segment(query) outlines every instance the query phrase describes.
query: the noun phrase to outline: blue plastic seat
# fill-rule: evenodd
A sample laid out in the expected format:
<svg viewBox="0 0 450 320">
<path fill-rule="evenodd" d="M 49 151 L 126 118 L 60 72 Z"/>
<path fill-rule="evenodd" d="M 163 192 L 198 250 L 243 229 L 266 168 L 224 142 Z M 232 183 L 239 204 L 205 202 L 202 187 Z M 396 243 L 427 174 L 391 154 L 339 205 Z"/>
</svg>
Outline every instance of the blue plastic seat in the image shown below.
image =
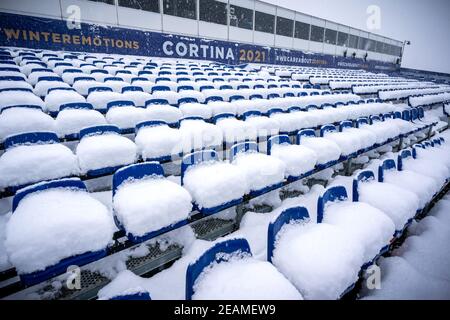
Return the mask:
<svg viewBox="0 0 450 320">
<path fill-rule="evenodd" d="M 113 199 L 118 189 L 123 183 L 131 181 L 137 181 L 149 177 L 153 177 L 157 179 L 164 179 L 164 171 L 162 166 L 157 162 L 144 162 L 146 163 L 133 164 L 122 168 L 116 171 L 113 176 L 112 189 Z M 159 235 L 181 227 L 188 223 L 187 218 L 157 230 L 153 230 L 141 236 L 138 236 L 126 231 L 124 227 L 115 215 L 115 222 L 118 228 L 126 232 L 129 240 L 134 243 L 140 243 L 156 237 Z"/>
<path fill-rule="evenodd" d="M 240 253 L 250 256 L 252 255 L 248 242 L 244 239 L 233 239 L 217 243 L 212 247 L 203 253 L 195 262 L 188 265 L 186 273 L 186 285 L 185 294 L 186 300 L 191 300 L 195 292 L 195 284 L 201 273 L 207 269 L 212 263 L 223 263 L 227 261 L 227 257 L 233 254 Z"/>
<path fill-rule="evenodd" d="M 84 253 L 63 259 L 51 266 L 46 267 L 44 270 L 25 274 L 20 274 L 20 278 L 22 283 L 27 286 L 31 286 L 67 272 L 67 268 L 74 265 L 81 266 L 100 259 L 106 256 L 107 252 L 107 248 L 97 251 Z M 74 190 L 78 190 L 87 191 L 85 184 L 79 178 L 73 178 L 69 179 L 54 180 L 49 182 L 40 183 L 21 190 L 17 192 L 13 199 L 12 210 L 13 214 L 22 200 L 27 196 L 34 193 L 52 189 L 67 188 Z"/>
</svg>

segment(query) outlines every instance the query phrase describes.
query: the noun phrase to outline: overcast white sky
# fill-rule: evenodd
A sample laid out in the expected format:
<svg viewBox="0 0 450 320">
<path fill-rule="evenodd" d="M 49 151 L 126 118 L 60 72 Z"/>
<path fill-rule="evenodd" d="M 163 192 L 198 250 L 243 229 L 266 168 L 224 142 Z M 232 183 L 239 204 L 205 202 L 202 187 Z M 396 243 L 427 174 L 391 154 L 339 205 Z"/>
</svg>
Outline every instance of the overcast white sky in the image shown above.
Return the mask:
<svg viewBox="0 0 450 320">
<path fill-rule="evenodd" d="M 404 67 L 450 73 L 450 0 L 444 0 L 263 0 L 270 3 L 347 25 L 364 30 L 369 31 L 399 40 L 411 40 L 411 45 L 406 48 L 402 66 Z M 381 10 L 381 30 L 367 30 L 367 16 L 366 9 L 371 5 L 378 5 Z"/>
</svg>

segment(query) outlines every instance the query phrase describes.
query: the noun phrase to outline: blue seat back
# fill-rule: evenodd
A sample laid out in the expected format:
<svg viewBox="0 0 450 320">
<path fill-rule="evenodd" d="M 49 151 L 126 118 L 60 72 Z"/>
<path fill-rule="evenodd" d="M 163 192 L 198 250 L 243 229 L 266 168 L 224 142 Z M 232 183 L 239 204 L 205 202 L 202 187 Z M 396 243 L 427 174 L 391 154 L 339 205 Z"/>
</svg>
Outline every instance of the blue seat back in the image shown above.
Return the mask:
<svg viewBox="0 0 450 320">
<path fill-rule="evenodd" d="M 235 118 L 235 115 L 231 113 L 222 113 L 215 115 L 212 119 L 213 123 L 217 123 L 219 120 L 229 118 Z"/>
<path fill-rule="evenodd" d="M 138 123 L 135 127 L 135 133 L 137 134 L 140 129 L 147 127 L 151 127 L 167 125 L 167 124 L 165 121 L 161 120 L 149 120 L 151 121 L 146 121 Z"/>
<path fill-rule="evenodd" d="M 153 86 L 151 90 L 152 95 L 154 92 L 163 91 L 170 91 L 170 87 L 166 86 Z"/>
<path fill-rule="evenodd" d="M 113 92 L 112 88 L 104 86 L 98 86 L 96 87 L 92 87 L 88 89 L 88 95 L 92 93 L 93 92 Z"/>
<path fill-rule="evenodd" d="M 14 213 L 20 203 L 26 196 L 36 192 L 52 189 L 59 188 L 64 188 L 77 189 L 85 191 L 87 190 L 85 185 L 83 181 L 78 178 L 68 178 L 64 179 L 54 180 L 48 182 L 44 182 L 38 183 L 20 190 L 14 195 L 12 206 L 12 212 Z"/>
<path fill-rule="evenodd" d="M 252 94 L 254 95 L 250 95 L 249 98 L 250 100 L 263 99 L 263 96 L 259 94 Z"/>
<path fill-rule="evenodd" d="M 353 179 L 352 188 L 353 198 L 353 202 L 355 202 L 359 201 L 359 195 L 358 186 L 360 182 L 364 183 L 365 182 L 373 181 L 375 180 L 375 176 L 373 171 L 369 170 L 365 170 L 358 173 L 358 175 Z"/>
<path fill-rule="evenodd" d="M 273 146 L 277 144 L 291 144 L 290 139 L 288 135 L 278 135 L 270 138 L 269 139 L 267 143 L 267 154 L 270 155 L 271 155 Z"/>
<path fill-rule="evenodd" d="M 303 129 L 305 130 L 301 130 L 297 133 L 296 140 L 297 144 L 300 145 L 302 137 L 316 137 L 315 132 L 313 129 Z"/>
<path fill-rule="evenodd" d="M 199 164 L 203 162 L 212 161 L 218 161 L 218 157 L 216 151 L 215 151 L 211 149 L 207 150 L 198 151 L 188 154 L 183 157 L 181 165 L 181 184 L 183 185 L 184 176 L 189 167 L 192 166 Z"/>
<path fill-rule="evenodd" d="M 309 214 L 307 209 L 300 206 L 289 208 L 283 211 L 274 221 L 269 224 L 268 231 L 268 238 L 267 249 L 267 260 L 272 263 L 273 254 L 275 247 L 278 233 L 284 226 L 289 224 L 293 222 L 297 222 L 301 221 L 305 222 L 309 221 Z"/>
<path fill-rule="evenodd" d="M 112 191 L 114 196 L 121 185 L 128 180 L 140 180 L 150 176 L 159 177 L 164 177 L 164 171 L 162 166 L 157 162 L 145 162 L 143 163 L 133 164 L 122 168 L 116 171 L 113 176 Z"/>
<path fill-rule="evenodd" d="M 79 102 L 75 102 L 73 103 L 61 104 L 59 110 L 61 111 L 67 109 L 79 109 L 92 110 L 93 108 L 92 104 L 88 103 Z"/>
<path fill-rule="evenodd" d="M 187 85 L 181 85 L 183 86 L 179 86 L 177 89 L 177 92 L 184 91 L 192 91 L 195 89 L 191 86 Z"/>
<path fill-rule="evenodd" d="M 238 143 L 232 146 L 230 150 L 231 152 L 231 157 L 230 161 L 232 161 L 235 159 L 236 155 L 240 153 L 253 152 L 259 152 L 258 148 L 258 144 L 255 142 L 245 142 L 241 143 Z"/>
<path fill-rule="evenodd" d="M 187 103 L 198 103 L 198 102 L 197 98 L 191 97 L 183 97 L 185 98 L 180 98 L 178 101 L 178 103 L 179 105 Z"/>
<path fill-rule="evenodd" d="M 244 121 L 251 117 L 256 116 L 262 116 L 262 113 L 260 111 L 254 110 L 249 110 L 251 111 L 247 111 L 243 113 L 242 117 Z"/>
<path fill-rule="evenodd" d="M 410 110 L 404 110 L 402 113 L 402 119 L 406 121 L 410 121 L 411 119 L 411 114 Z"/>
<path fill-rule="evenodd" d="M 381 118 L 377 115 L 371 115 L 369 118 L 370 123 L 372 124 L 376 122 L 381 122 Z"/>
<path fill-rule="evenodd" d="M 245 100 L 245 98 L 243 96 L 239 95 L 234 95 L 230 97 L 229 100 L 230 102 L 234 101 Z"/>
<path fill-rule="evenodd" d="M 83 137 L 88 136 L 95 135 L 99 135 L 111 133 L 120 133 L 120 129 L 117 126 L 113 125 L 100 125 L 98 126 L 94 126 L 86 128 L 81 129 L 79 135 L 80 141 Z"/>
<path fill-rule="evenodd" d="M 274 108 L 270 109 L 267 113 L 267 114 L 269 117 L 274 114 L 281 113 L 283 113 L 283 110 L 280 108 Z"/>
<path fill-rule="evenodd" d="M 403 171 L 403 160 L 409 158 L 409 157 L 413 158 L 413 155 L 411 150 L 403 150 L 398 156 L 397 166 L 398 170 L 399 171 Z"/>
<path fill-rule="evenodd" d="M 205 99 L 205 103 L 207 103 L 215 101 L 224 101 L 223 97 L 217 96 L 210 96 Z"/>
<path fill-rule="evenodd" d="M 164 99 L 150 99 L 145 102 L 145 105 L 146 107 L 152 105 L 167 105 L 169 104 L 168 100 Z"/>
<path fill-rule="evenodd" d="M 293 107 L 289 107 L 287 111 L 290 113 L 293 112 L 300 112 L 302 111 L 301 107 L 295 106 L 291 106 Z"/>
<path fill-rule="evenodd" d="M 309 111 L 310 110 L 316 110 L 320 108 L 316 105 L 310 104 L 312 105 L 307 105 L 305 108 L 305 110 Z"/>
<path fill-rule="evenodd" d="M 368 125 L 369 123 L 369 122 L 368 118 L 364 117 L 363 117 L 356 119 L 356 127 L 359 128 L 363 126 L 364 125 Z"/>
<path fill-rule="evenodd" d="M 194 294 L 194 286 L 197 279 L 206 268 L 213 263 L 223 263 L 227 261 L 226 257 L 232 254 L 244 253 L 251 257 L 252 254 L 248 242 L 244 239 L 232 239 L 217 243 L 209 249 L 204 252 L 196 261 L 188 265 L 186 273 L 186 288 L 185 292 L 186 296 L 186 300 L 191 300 Z"/>
<path fill-rule="evenodd" d="M 391 159 L 387 159 L 382 162 L 378 169 L 378 181 L 380 182 L 384 182 L 384 175 L 386 170 L 390 170 L 398 168 L 396 166 L 395 160 Z"/>
<path fill-rule="evenodd" d="M 122 93 L 129 92 L 143 92 L 143 91 L 142 87 L 136 86 L 127 86 L 122 88 Z"/>
<path fill-rule="evenodd" d="M 44 144 L 58 143 L 60 142 L 58 137 L 56 133 L 52 132 L 26 132 L 28 133 L 23 133 L 6 137 L 4 141 L 4 145 L 5 151 L 12 147 L 20 145 L 32 145 L 46 143 Z"/>
<path fill-rule="evenodd" d="M 331 124 L 329 124 L 322 126 L 320 129 L 320 137 L 324 137 L 325 133 L 332 132 L 337 132 L 337 130 L 335 126 Z"/>
<path fill-rule="evenodd" d="M 127 100 L 115 100 L 117 101 L 112 101 L 107 103 L 107 108 L 108 112 L 111 108 L 120 107 L 128 107 L 132 106 L 133 107 L 135 106 L 133 101 Z"/>
<path fill-rule="evenodd" d="M 108 299 L 112 301 L 117 300 L 123 300 L 142 301 L 146 301 L 151 300 L 151 297 L 149 293 L 147 292 L 141 292 L 137 293 L 117 296 Z"/>
<path fill-rule="evenodd" d="M 348 128 L 352 128 L 353 126 L 353 125 L 352 121 L 348 120 L 346 120 L 341 122 L 340 122 L 339 126 L 339 130 L 340 132 L 344 131 L 344 129 Z"/>
<path fill-rule="evenodd" d="M 323 195 L 318 198 L 317 213 L 317 223 L 322 223 L 324 216 L 326 204 L 329 202 L 342 201 L 344 201 L 348 199 L 347 192 L 344 186 L 333 186 L 335 187 L 328 188 Z"/>
</svg>

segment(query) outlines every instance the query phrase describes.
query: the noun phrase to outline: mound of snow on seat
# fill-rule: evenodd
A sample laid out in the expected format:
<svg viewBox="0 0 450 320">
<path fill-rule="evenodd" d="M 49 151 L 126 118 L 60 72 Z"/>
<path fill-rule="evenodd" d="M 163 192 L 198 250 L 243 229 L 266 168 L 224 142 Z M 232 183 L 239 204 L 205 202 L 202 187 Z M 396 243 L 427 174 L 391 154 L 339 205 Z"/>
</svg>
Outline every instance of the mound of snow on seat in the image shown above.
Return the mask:
<svg viewBox="0 0 450 320">
<path fill-rule="evenodd" d="M 0 115 L 0 141 L 11 135 L 28 132 L 45 131 L 54 131 L 54 119 L 40 110 L 28 108 L 11 108 L 3 111 Z"/>
<path fill-rule="evenodd" d="M 76 157 L 69 148 L 61 144 L 43 144 L 41 145 L 19 145 L 7 150 L 0 158 L 0 188 L 11 186 L 19 186 L 31 183 L 58 178 L 66 177 L 79 174 L 79 169 Z"/>
<path fill-rule="evenodd" d="M 292 284 L 281 274 L 279 273 L 273 265 L 267 262 L 263 262 L 250 257 L 235 257 L 224 263 L 215 263 L 208 267 L 198 278 L 194 286 L 195 292 L 193 296 L 193 300 L 296 300 L 302 299 L 302 297 Z"/>
<path fill-rule="evenodd" d="M 281 145 L 274 145 L 272 148 L 271 155 L 283 161 L 286 165 L 286 177 L 292 176 L 296 177 L 313 170 L 317 162 L 317 156 L 315 152 L 308 148 L 302 146 L 285 144 Z"/>
<path fill-rule="evenodd" d="M 245 178 L 245 173 L 237 167 L 227 163 L 217 162 L 211 162 L 209 163 L 203 163 L 190 167 L 186 172 L 184 178 L 184 187 L 189 191 L 197 205 L 201 208 L 211 208 L 240 198 L 245 194 L 248 189 L 247 182 Z"/>
<path fill-rule="evenodd" d="M 86 173 L 88 171 L 103 168 L 119 166 L 134 163 L 137 156 L 137 147 L 132 141 L 120 135 L 111 133 L 84 137 L 77 146 L 76 151 L 82 173 Z"/>
<path fill-rule="evenodd" d="M 338 299 L 345 290 L 357 281 L 359 272 L 363 261 L 363 250 L 359 243 L 352 241 L 340 228 L 326 224 L 305 224 L 298 223 L 284 226 L 278 234 L 276 246 L 274 251 L 273 262 L 277 269 L 289 279 L 301 293 L 305 299 Z"/>
<path fill-rule="evenodd" d="M 76 191 L 62 188 L 60 189 L 52 189 L 29 195 L 22 200 L 7 224 L 5 245 L 11 262 L 19 273 L 29 273 L 41 270 L 56 263 L 65 258 L 91 251 L 95 252 L 104 248 L 110 243 L 115 229 L 112 218 L 106 207 L 98 201 L 90 197 L 86 191 Z"/>
<path fill-rule="evenodd" d="M 285 174 L 285 164 L 280 160 L 274 157 L 259 153 L 253 152 L 251 153 L 244 153 L 238 154 L 233 163 L 235 165 L 241 169 L 245 174 L 248 183 L 249 189 L 248 191 L 257 191 L 269 186 L 274 185 L 283 181 Z"/>
<path fill-rule="evenodd" d="M 150 232 L 155 231 L 187 218 L 192 208 L 191 201 L 191 197 L 186 190 L 175 183 L 164 179 L 147 178 L 142 180 L 134 181 L 121 185 L 114 197 L 113 201 L 115 213 L 121 223 L 127 232 L 131 233 L 135 236 L 142 236 Z"/>
</svg>

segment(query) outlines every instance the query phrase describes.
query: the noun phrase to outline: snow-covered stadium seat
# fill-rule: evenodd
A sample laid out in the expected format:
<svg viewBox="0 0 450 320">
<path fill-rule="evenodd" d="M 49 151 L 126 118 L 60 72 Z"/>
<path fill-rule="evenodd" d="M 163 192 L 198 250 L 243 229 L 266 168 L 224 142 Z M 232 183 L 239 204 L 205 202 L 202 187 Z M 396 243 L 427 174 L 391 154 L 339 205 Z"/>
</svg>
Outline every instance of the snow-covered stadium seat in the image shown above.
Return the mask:
<svg viewBox="0 0 450 320">
<path fill-rule="evenodd" d="M 341 150 L 343 158 L 354 157 L 357 153 L 357 152 L 363 149 L 361 139 L 358 134 L 356 134 L 353 132 L 345 132 L 347 131 L 338 132 L 334 125 L 329 124 L 321 127 L 320 132 L 321 137 L 334 142 L 338 145 Z"/>
<path fill-rule="evenodd" d="M 211 107 L 210 109 L 208 105 L 201 103 L 200 104 L 196 98 L 182 98 L 178 100 L 179 108 L 183 115 L 183 117 L 196 116 L 202 117 L 204 119 L 210 119 L 212 116 L 212 112 Z"/>
<path fill-rule="evenodd" d="M 86 102 L 91 104 L 97 110 L 105 114 L 107 110 L 107 104 L 110 102 L 123 100 L 123 96 L 121 93 L 113 92 L 112 88 L 108 86 L 100 86 L 96 87 L 90 88 L 89 93 L 86 99 Z"/>
<path fill-rule="evenodd" d="M 90 127 L 99 125 L 103 125 L 107 123 L 105 117 L 98 111 L 93 109 L 93 106 L 89 103 L 68 103 L 60 106 L 60 110 L 55 120 L 55 129 L 59 136 L 68 139 L 78 139 L 80 130 L 86 127 Z"/>
<path fill-rule="evenodd" d="M 149 117 L 146 109 L 138 107 L 134 105 L 133 101 L 121 100 L 114 101 L 107 102 L 107 111 L 105 117 L 108 123 L 112 124 L 120 128 L 121 133 L 130 133 L 134 132 L 134 128 L 138 123 L 149 120 Z"/>
<path fill-rule="evenodd" d="M 145 107 L 147 101 L 151 99 L 151 95 L 148 93 L 143 91 L 142 87 L 132 85 L 134 86 L 128 86 L 123 88 L 122 91 L 122 99 L 124 100 L 128 100 L 133 101 L 134 105 L 138 107 Z"/>
<path fill-rule="evenodd" d="M 170 87 L 168 86 L 162 85 L 159 83 L 152 87 L 151 96 L 152 94 L 152 99 L 162 99 L 167 100 L 169 104 L 173 105 L 177 105 L 180 98 L 180 94 L 175 91 L 171 91 Z"/>
<path fill-rule="evenodd" d="M 127 236 L 131 241 L 136 243 L 144 241 L 154 237 L 171 228 L 176 228 L 186 224 L 187 220 L 192 209 L 192 199 L 189 193 L 179 185 L 165 178 L 162 166 L 157 162 L 146 162 L 128 166 L 120 169 L 113 175 L 113 205 L 114 213 L 118 227 L 126 232 Z"/>
<path fill-rule="evenodd" d="M 280 130 L 280 126 L 277 121 L 266 116 L 263 116 L 261 112 L 256 110 L 252 110 L 244 113 L 242 117 L 244 121 L 249 123 L 253 127 L 256 129 L 258 139 L 262 138 L 266 138 L 271 136 L 278 135 Z"/>
<path fill-rule="evenodd" d="M 285 135 L 272 136 L 268 141 L 268 154 L 277 158 L 284 162 L 286 166 L 285 177 L 289 179 L 298 179 L 299 177 L 307 175 L 314 170 L 318 160 L 317 154 L 312 150 L 303 146 L 291 144 L 289 136 Z"/>
<path fill-rule="evenodd" d="M 6 238 L 5 245 L 9 259 L 16 269 L 24 285 L 32 285 L 66 272 L 68 267 L 72 265 L 81 266 L 106 256 L 106 247 L 112 242 L 112 237 L 115 229 L 113 220 L 106 206 L 89 195 L 83 182 L 76 178 L 39 183 L 18 191 L 13 200 L 12 215 L 6 227 Z"/>
<path fill-rule="evenodd" d="M 6 107 L 18 105 L 35 105 L 40 107 L 44 109 L 44 102 L 29 89 L 23 88 L 19 88 L 15 89 L 13 88 L 11 89 L 0 89 L 0 110 Z"/>
<path fill-rule="evenodd" d="M 24 105 L 20 106 L 4 107 L 0 112 L 0 141 L 2 141 L 8 136 L 27 132 L 40 131 L 55 131 L 55 124 L 53 118 L 43 112 L 41 107 L 30 105 Z"/>
<path fill-rule="evenodd" d="M 354 202 L 348 201 L 347 192 L 344 186 L 333 186 L 325 191 L 318 199 L 317 212 L 317 222 L 331 224 L 340 228 L 356 242 L 360 243 L 363 247 L 364 251 L 364 264 L 369 265 L 382 254 L 387 251 L 395 232 L 395 226 L 393 221 L 384 213 L 378 209 L 364 202 Z"/>
<path fill-rule="evenodd" d="M 78 158 L 80 167 L 82 174 L 94 177 L 112 173 L 122 166 L 131 164 L 135 162 L 137 158 L 137 147 L 131 140 L 119 134 L 120 130 L 118 127 L 111 125 L 104 125 L 85 128 L 80 131 L 80 141 L 76 149 L 76 154 Z"/>
<path fill-rule="evenodd" d="M 432 198 L 435 193 L 440 189 L 438 182 L 432 178 L 409 170 L 397 171 L 396 163 L 394 159 L 386 159 L 378 166 L 378 182 L 386 182 L 413 192 L 418 196 L 420 209 L 423 209 Z"/>
<path fill-rule="evenodd" d="M 214 244 L 208 249 L 195 261 L 189 264 L 186 273 L 186 283 L 185 298 L 188 300 L 226 300 L 230 299 L 249 300 L 301 300 L 302 296 L 288 280 L 281 274 L 270 263 L 253 258 L 248 242 L 245 239 L 239 238 L 221 241 Z"/>
<path fill-rule="evenodd" d="M 176 107 L 170 105 L 168 101 L 164 99 L 151 99 L 146 101 L 145 105 L 147 112 L 148 118 L 151 120 L 161 120 L 173 126 L 178 124 L 178 122 L 183 116 L 182 112 Z"/>
<path fill-rule="evenodd" d="M 86 99 L 72 88 L 54 88 L 50 89 L 44 100 L 45 102 L 45 111 L 48 111 L 51 115 L 55 115 L 60 111 L 60 106 L 65 104 L 72 103 L 85 103 Z"/>
<path fill-rule="evenodd" d="M 244 172 L 249 188 L 246 193 L 253 197 L 260 195 L 267 192 L 281 187 L 285 178 L 285 164 L 280 160 L 274 157 L 259 153 L 257 142 L 245 142 L 243 143 L 238 143 L 231 147 L 231 162 L 238 167 Z"/>
<path fill-rule="evenodd" d="M 139 155 L 141 156 L 144 161 L 158 161 L 163 162 L 172 160 L 172 156 L 179 156 L 182 152 L 182 136 L 179 130 L 171 128 L 163 121 L 159 120 L 154 120 L 150 121 L 142 122 L 136 125 L 136 133 L 135 142 L 137 146 Z"/>
<path fill-rule="evenodd" d="M 123 270 L 108 284 L 99 290 L 98 295 L 98 300 L 151 300 L 151 296 L 149 291 L 142 287 L 142 278 L 138 276 L 131 271 L 127 270 Z"/>
<path fill-rule="evenodd" d="M 224 113 L 216 115 L 212 118 L 217 127 L 221 129 L 223 136 L 223 141 L 228 147 L 237 142 L 242 142 L 248 140 L 257 140 L 257 129 L 248 122 L 236 119 L 235 115 L 228 113 Z"/>
<path fill-rule="evenodd" d="M 78 175 L 80 171 L 78 166 L 77 159 L 70 149 L 60 143 L 56 133 L 52 132 L 29 132 L 7 137 L 4 141 L 5 151 L 0 158 L 0 188 L 10 188 L 15 191 L 22 186 L 46 180 L 54 179 Z"/>
<path fill-rule="evenodd" d="M 320 168 L 331 166 L 337 163 L 340 158 L 341 154 L 341 150 L 338 145 L 334 142 L 330 140 L 319 137 L 316 137 L 314 129 L 306 129 L 298 132 L 296 141 L 298 145 L 302 145 L 314 151 L 318 157 L 317 164 Z"/>
<path fill-rule="evenodd" d="M 353 288 L 358 278 L 358 274 L 363 263 L 363 249 L 360 243 L 353 241 L 341 228 L 325 223 L 316 224 L 311 222 L 307 209 L 303 207 L 293 207 L 283 211 L 269 226 L 268 233 L 267 259 L 274 264 L 279 271 L 286 276 L 303 295 L 305 299 L 311 300 L 316 299 L 338 299 Z"/>
<path fill-rule="evenodd" d="M 426 158 L 414 159 L 413 154 L 411 150 L 402 150 L 398 156 L 397 161 L 397 166 L 399 171 L 407 170 L 408 171 L 412 171 L 426 176 L 435 179 L 437 182 L 440 189 L 443 186 L 450 175 L 449 168 L 445 164 L 445 155 L 440 159 L 436 159 L 430 160 Z"/>
<path fill-rule="evenodd" d="M 191 193 L 196 209 L 200 210 L 203 214 L 210 214 L 218 212 L 225 208 L 242 202 L 243 196 L 249 190 L 245 174 L 238 167 L 228 163 L 219 161 L 215 150 L 206 150 L 204 151 L 198 151 L 187 155 L 183 157 L 181 169 L 181 184 Z"/>
<path fill-rule="evenodd" d="M 369 170 L 360 171 L 354 178 L 352 187 L 353 191 L 353 202 L 360 201 L 366 203 L 382 211 L 391 218 L 395 225 L 395 237 L 401 236 L 406 228 L 412 221 L 419 209 L 419 198 L 412 192 L 389 183 L 380 183 L 375 180 L 375 174 Z"/>
<path fill-rule="evenodd" d="M 205 122 L 202 117 L 187 117 L 180 120 L 180 124 L 179 129 L 182 135 L 183 139 L 183 150 L 186 154 L 194 150 L 200 150 L 204 148 L 212 148 L 222 146 L 223 140 L 223 135 L 221 129 L 217 126 L 210 123 Z"/>
<path fill-rule="evenodd" d="M 40 77 L 33 90 L 35 94 L 43 99 L 44 99 L 50 89 L 57 88 L 70 88 L 70 86 L 66 83 L 59 77 L 58 76 L 54 77 L 44 76 L 46 77 Z"/>
</svg>

